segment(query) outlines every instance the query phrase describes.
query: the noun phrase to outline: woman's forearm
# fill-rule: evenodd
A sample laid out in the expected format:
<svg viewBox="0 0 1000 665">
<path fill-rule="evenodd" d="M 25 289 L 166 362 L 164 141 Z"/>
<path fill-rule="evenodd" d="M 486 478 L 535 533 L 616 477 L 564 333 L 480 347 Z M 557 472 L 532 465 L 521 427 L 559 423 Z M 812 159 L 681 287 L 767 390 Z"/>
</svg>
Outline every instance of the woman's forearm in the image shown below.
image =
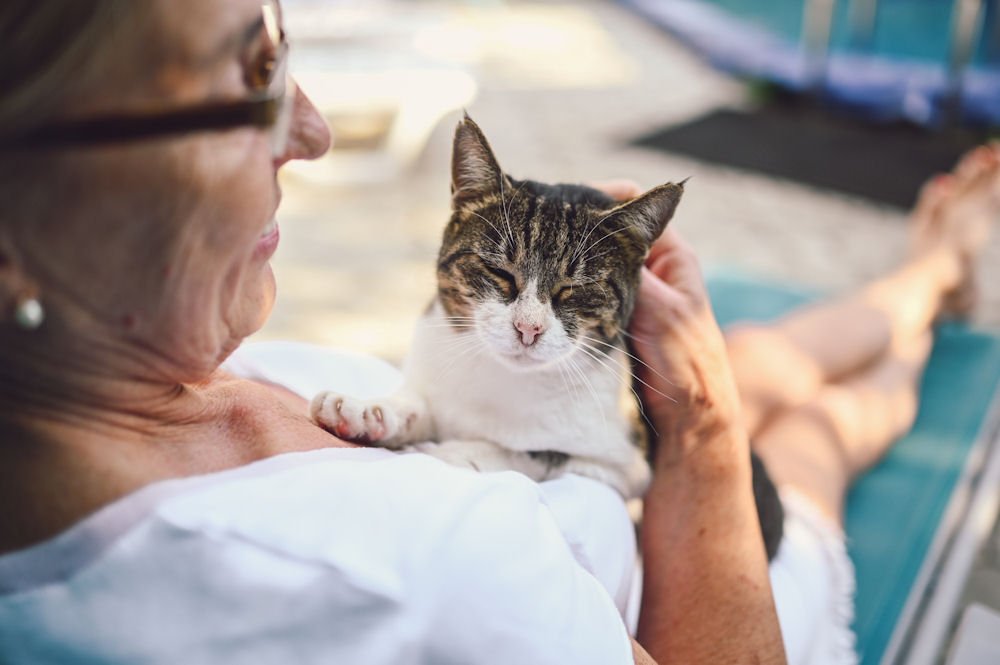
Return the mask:
<svg viewBox="0 0 1000 665">
<path fill-rule="evenodd" d="M 692 454 L 659 466 L 646 499 L 641 534 L 644 569 L 643 597 L 637 639 L 660 665 L 668 663 L 785 663 L 781 637 L 769 581 L 767 559 L 759 527 L 752 491 L 748 446 L 744 435 L 734 427 L 715 433 L 716 441 L 703 441 Z"/>
</svg>

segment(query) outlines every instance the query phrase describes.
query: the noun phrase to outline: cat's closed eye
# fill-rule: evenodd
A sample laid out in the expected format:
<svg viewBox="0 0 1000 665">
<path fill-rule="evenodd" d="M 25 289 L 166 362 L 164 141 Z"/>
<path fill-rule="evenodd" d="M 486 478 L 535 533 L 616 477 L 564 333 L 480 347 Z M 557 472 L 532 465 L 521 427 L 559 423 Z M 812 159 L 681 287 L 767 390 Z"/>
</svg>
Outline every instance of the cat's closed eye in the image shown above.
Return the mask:
<svg viewBox="0 0 1000 665">
<path fill-rule="evenodd" d="M 500 282 L 499 284 L 506 297 L 511 298 L 515 297 L 519 291 L 516 278 L 508 271 L 484 262 L 485 269 Z"/>
<path fill-rule="evenodd" d="M 559 304 L 563 303 L 571 297 L 573 293 L 573 285 L 563 285 L 553 291 L 552 298 L 553 302 Z"/>
</svg>

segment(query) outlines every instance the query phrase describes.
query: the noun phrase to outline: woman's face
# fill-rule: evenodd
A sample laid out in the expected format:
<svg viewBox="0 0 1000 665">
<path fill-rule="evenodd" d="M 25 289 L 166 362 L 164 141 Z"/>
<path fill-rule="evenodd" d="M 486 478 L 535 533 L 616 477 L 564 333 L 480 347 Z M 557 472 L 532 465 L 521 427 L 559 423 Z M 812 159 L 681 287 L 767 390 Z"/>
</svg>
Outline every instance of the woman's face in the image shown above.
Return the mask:
<svg viewBox="0 0 1000 665">
<path fill-rule="evenodd" d="M 330 138 L 326 125 L 301 91 L 295 99 L 291 131 L 284 153 L 274 156 L 268 132 L 250 127 L 224 131 L 207 131 L 69 151 L 64 160 L 66 200 L 75 202 L 55 219 L 41 220 L 24 253 L 28 276 L 38 280 L 40 300 L 72 330 L 82 330 L 99 345 L 119 348 L 158 378 L 190 382 L 206 376 L 248 335 L 260 328 L 271 310 L 276 288 L 268 261 L 277 247 L 278 232 L 274 222 L 281 195 L 276 176 L 281 165 L 292 159 L 318 157 L 328 149 Z M 127 113 L 149 113 L 212 102 L 240 101 L 252 94 L 248 82 L 273 45 L 262 22 L 261 0 L 157 0 L 147 23 L 135 37 L 120 40 L 119 62 L 151 62 L 149 70 L 134 80 L 106 81 L 107 91 L 86 100 L 71 116 L 83 117 Z"/>
</svg>

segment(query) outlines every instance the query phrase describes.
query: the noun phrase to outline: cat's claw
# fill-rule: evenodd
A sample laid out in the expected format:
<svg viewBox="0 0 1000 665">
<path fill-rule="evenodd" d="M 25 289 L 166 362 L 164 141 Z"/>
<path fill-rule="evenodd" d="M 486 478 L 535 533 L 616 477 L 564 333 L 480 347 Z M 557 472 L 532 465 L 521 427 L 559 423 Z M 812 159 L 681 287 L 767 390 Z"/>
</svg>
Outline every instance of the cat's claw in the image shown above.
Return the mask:
<svg viewBox="0 0 1000 665">
<path fill-rule="evenodd" d="M 332 392 L 322 392 L 314 398 L 310 406 L 310 415 L 318 425 L 342 439 L 357 443 L 385 445 L 398 434 L 401 428 L 401 423 L 394 409 L 384 404 L 353 398 Z"/>
</svg>

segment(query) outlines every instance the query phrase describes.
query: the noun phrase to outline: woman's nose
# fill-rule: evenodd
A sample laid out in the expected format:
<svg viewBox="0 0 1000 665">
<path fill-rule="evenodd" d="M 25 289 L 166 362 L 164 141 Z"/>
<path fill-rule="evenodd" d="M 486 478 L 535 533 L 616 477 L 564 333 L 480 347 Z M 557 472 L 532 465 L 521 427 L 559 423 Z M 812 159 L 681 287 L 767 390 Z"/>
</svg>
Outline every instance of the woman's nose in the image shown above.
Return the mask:
<svg viewBox="0 0 1000 665">
<path fill-rule="evenodd" d="M 302 90 L 297 88 L 288 139 L 284 153 L 275 159 L 275 165 L 280 166 L 292 160 L 301 159 L 311 160 L 322 156 L 328 151 L 331 145 L 331 132 L 319 112 Z"/>
</svg>

